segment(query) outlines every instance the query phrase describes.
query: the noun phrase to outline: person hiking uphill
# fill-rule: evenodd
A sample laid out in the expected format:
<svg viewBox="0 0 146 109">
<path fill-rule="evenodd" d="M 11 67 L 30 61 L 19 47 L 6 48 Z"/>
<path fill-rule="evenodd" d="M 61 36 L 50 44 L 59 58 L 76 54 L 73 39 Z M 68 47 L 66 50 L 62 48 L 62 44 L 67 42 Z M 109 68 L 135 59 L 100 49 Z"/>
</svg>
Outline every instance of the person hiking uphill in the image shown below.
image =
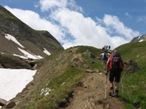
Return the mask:
<svg viewBox="0 0 146 109">
<path fill-rule="evenodd" d="M 100 54 L 100 56 L 102 61 L 103 67 L 103 69 L 106 70 L 106 65 L 109 55 L 110 54 L 106 51 L 108 50 L 104 50 L 103 53 Z"/>
<path fill-rule="evenodd" d="M 109 95 L 111 96 L 118 97 L 119 87 L 120 80 L 121 76 L 121 73 L 123 69 L 124 65 L 122 59 L 120 55 L 117 51 L 113 51 L 108 59 L 107 64 L 107 73 L 109 68 L 109 76 L 110 86 L 110 90 Z"/>
</svg>

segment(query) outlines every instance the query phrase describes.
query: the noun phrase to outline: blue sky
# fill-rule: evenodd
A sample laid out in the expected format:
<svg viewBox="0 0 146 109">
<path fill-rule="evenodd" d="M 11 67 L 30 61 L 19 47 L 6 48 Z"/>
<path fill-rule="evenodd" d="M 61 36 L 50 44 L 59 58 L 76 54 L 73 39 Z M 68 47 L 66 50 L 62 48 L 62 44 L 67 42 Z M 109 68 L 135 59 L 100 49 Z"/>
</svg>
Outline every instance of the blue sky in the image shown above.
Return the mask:
<svg viewBox="0 0 146 109">
<path fill-rule="evenodd" d="M 103 47 L 105 45 L 109 45 L 113 48 L 128 42 L 134 37 L 142 35 L 146 33 L 146 0 L 127 0 L 129 1 L 121 0 L 22 0 L 24 1 L 16 0 L 0 0 L 0 4 L 6 8 L 17 17 L 25 23 L 34 29 L 39 30 L 47 30 L 61 43 L 64 48 L 66 48 L 78 45 L 86 45 L 93 46 L 99 48 Z"/>
</svg>

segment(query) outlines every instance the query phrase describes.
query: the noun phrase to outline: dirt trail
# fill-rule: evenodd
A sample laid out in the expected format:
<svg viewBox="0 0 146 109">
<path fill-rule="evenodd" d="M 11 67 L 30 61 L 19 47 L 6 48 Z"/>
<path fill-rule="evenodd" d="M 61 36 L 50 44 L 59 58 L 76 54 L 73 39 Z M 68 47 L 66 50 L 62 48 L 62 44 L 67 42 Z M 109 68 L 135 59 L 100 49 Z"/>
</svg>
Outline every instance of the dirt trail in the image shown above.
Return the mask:
<svg viewBox="0 0 146 109">
<path fill-rule="evenodd" d="M 124 109 L 122 104 L 117 98 L 111 97 L 108 95 L 109 89 L 110 88 L 105 85 L 106 79 L 106 78 L 104 74 L 91 73 L 87 73 L 87 74 L 86 78 L 83 79 L 80 85 L 74 89 L 73 99 L 72 97 L 70 104 L 65 108 L 61 108 L 64 109 Z M 107 87 L 106 90 L 107 88 L 106 97 L 105 94 L 105 87 Z M 107 97 L 106 98 L 106 99 L 103 98 Z M 109 82 L 108 83 L 109 85 Z"/>
</svg>

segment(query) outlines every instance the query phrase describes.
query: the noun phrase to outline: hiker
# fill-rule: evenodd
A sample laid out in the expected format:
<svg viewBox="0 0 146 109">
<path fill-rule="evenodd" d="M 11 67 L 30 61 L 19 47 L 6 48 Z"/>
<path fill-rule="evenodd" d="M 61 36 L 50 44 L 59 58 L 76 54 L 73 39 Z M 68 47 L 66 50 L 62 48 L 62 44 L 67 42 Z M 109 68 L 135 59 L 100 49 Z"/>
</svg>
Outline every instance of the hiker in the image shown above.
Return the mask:
<svg viewBox="0 0 146 109">
<path fill-rule="evenodd" d="M 109 55 L 109 54 L 106 49 L 105 51 L 104 49 L 103 53 L 100 54 L 100 58 L 102 59 L 102 62 L 104 70 L 106 69 L 106 65 Z"/>
<path fill-rule="evenodd" d="M 110 48 L 110 45 L 108 49 L 110 50 L 111 46 Z"/>
<path fill-rule="evenodd" d="M 122 59 L 120 55 L 117 51 L 113 51 L 108 59 L 107 64 L 107 73 L 109 69 L 109 76 L 110 86 L 110 90 L 109 95 L 111 96 L 118 97 L 119 88 L 119 84 L 121 76 L 121 73 L 123 69 L 124 65 Z"/>
</svg>

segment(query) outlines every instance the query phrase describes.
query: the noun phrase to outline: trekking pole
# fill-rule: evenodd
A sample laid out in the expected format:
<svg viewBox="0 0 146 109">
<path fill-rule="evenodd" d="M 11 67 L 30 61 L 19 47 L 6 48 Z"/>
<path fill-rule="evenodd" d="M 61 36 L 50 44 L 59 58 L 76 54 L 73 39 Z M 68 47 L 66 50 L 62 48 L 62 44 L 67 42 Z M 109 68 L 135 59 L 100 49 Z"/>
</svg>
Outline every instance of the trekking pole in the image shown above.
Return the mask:
<svg viewBox="0 0 146 109">
<path fill-rule="evenodd" d="M 106 73 L 106 74 L 105 87 L 105 92 L 104 99 L 108 98 L 107 97 L 107 81 L 108 69 Z"/>
</svg>

